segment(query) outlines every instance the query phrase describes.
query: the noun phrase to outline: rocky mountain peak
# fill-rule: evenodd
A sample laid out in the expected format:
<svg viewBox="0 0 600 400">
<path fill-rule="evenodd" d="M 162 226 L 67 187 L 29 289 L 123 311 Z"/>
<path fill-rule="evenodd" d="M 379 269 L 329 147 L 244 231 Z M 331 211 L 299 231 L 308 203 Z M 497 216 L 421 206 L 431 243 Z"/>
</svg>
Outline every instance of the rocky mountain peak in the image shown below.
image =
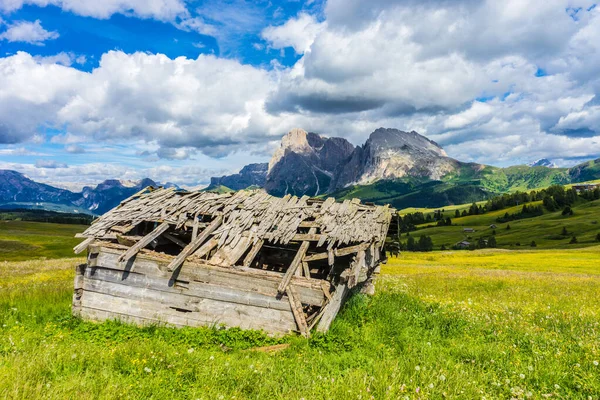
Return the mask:
<svg viewBox="0 0 600 400">
<path fill-rule="evenodd" d="M 355 147 L 344 138 L 329 138 L 297 128 L 292 130 L 282 138 L 281 145 L 275 152 L 269 163 L 265 187 L 268 192 L 277 195 L 284 195 L 288 193 L 315 196 L 329 190 L 332 177 L 335 169 L 351 155 Z"/>
<path fill-rule="evenodd" d="M 268 171 L 269 173 L 278 162 L 285 156 L 286 152 L 293 152 L 297 154 L 304 154 L 313 153 L 314 150 L 309 143 L 309 132 L 299 128 L 294 128 L 287 133 L 282 139 L 279 148 L 276 150 L 271 159 L 268 166 Z M 313 134 L 310 136 L 317 136 L 319 135 Z M 312 138 L 314 142 L 314 138 Z"/>
<path fill-rule="evenodd" d="M 528 166 L 535 167 L 539 167 L 539 166 L 551 168 L 557 168 L 558 166 L 553 162 L 546 158 L 542 158 L 528 164 Z"/>
<path fill-rule="evenodd" d="M 446 153 L 437 143 L 414 131 L 407 132 L 396 129 L 384 128 L 379 128 L 372 132 L 366 144 L 373 151 L 381 151 L 391 149 L 402 152 L 430 152 L 435 155 L 443 157 L 447 157 Z"/>
</svg>

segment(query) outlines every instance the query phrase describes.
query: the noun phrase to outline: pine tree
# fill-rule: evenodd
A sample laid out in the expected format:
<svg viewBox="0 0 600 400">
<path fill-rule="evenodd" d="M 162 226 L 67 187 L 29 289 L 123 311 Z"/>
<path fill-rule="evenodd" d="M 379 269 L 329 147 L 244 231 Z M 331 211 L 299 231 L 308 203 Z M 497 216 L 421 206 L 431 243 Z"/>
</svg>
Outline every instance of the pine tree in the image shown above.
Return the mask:
<svg viewBox="0 0 600 400">
<path fill-rule="evenodd" d="M 599 232 L 596 236 L 595 240 L 596 242 L 600 242 L 600 234 Z"/>
<path fill-rule="evenodd" d="M 573 236 L 570 241 L 569 243 L 571 244 L 575 244 L 579 242 L 578 241 L 576 237 L 577 236 Z"/>
<path fill-rule="evenodd" d="M 568 235 L 568 231 L 567 231 L 566 227 L 563 227 L 561 234 L 564 236 L 567 236 Z"/>
<path fill-rule="evenodd" d="M 410 235 L 407 241 L 407 250 L 410 251 L 416 251 L 415 241 L 413 237 L 411 236 Z"/>
<path fill-rule="evenodd" d="M 460 218 L 460 213 L 458 209 L 455 211 L 455 218 Z"/>
<path fill-rule="evenodd" d="M 507 224 L 506 229 L 506 230 L 510 230 L 511 228 L 509 224 Z"/>
<path fill-rule="evenodd" d="M 491 248 L 495 248 L 497 247 L 497 243 L 495 238 L 496 237 L 492 236 L 488 239 L 488 247 Z"/>
<path fill-rule="evenodd" d="M 537 247 L 537 245 L 535 241 L 531 241 L 531 242 L 530 246 L 533 247 Z"/>
</svg>

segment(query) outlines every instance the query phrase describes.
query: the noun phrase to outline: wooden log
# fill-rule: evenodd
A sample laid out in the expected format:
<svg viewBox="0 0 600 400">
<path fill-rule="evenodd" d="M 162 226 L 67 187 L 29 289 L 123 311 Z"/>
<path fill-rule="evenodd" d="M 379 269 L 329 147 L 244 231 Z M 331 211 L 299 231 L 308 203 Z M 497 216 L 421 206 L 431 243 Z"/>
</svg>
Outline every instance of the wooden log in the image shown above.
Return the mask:
<svg viewBox="0 0 600 400">
<path fill-rule="evenodd" d="M 75 254 L 79 254 L 88 248 L 88 246 L 96 239 L 93 237 L 89 237 L 79 244 L 73 248 L 73 250 Z"/>
<path fill-rule="evenodd" d="M 289 286 L 286 291 L 292 312 L 300 333 L 303 336 L 308 338 L 310 335 L 310 333 L 307 326 L 306 319 L 301 303 L 298 298 L 298 295 L 293 287 Z"/>
<path fill-rule="evenodd" d="M 96 309 L 113 313 L 123 316 L 130 316 L 169 323 L 174 323 L 181 326 L 217 326 L 222 324 L 232 327 L 239 327 L 245 329 L 262 329 L 275 333 L 285 333 L 296 329 L 296 323 L 291 312 L 265 309 L 204 299 L 193 305 L 184 305 L 176 303 L 163 303 L 151 299 L 131 298 L 120 297 L 107 294 L 84 290 L 81 300 L 82 308 Z"/>
<path fill-rule="evenodd" d="M 285 293 L 287 287 L 289 283 L 303 259 L 310 244 L 310 241 L 304 241 L 301 245 L 293 260 L 285 274 L 281 283 L 278 288 L 279 293 Z M 308 234 L 314 234 L 317 228 L 311 228 Z"/>
<path fill-rule="evenodd" d="M 345 284 L 338 284 L 331 300 L 325 307 L 319 322 L 317 326 L 317 331 L 323 333 L 328 331 L 331 324 L 337 315 L 349 290 Z"/>
<path fill-rule="evenodd" d="M 223 216 L 217 216 L 213 222 L 197 237 L 189 244 L 185 247 L 177 257 L 171 261 L 167 268 L 169 271 L 173 271 L 178 268 L 182 265 L 186 258 L 198 249 L 202 243 L 206 241 L 211 233 L 221 224 L 223 220 Z"/>
<path fill-rule="evenodd" d="M 132 274 L 125 280 L 121 280 L 119 275 L 109 270 L 97 270 L 92 274 L 86 274 L 82 289 L 124 297 L 128 297 L 128 293 L 134 294 L 139 298 L 150 296 L 154 299 L 166 301 L 170 299 L 181 304 L 188 304 L 206 299 L 256 307 L 291 312 L 289 302 L 285 299 L 247 291 L 239 288 L 232 288 L 198 282 L 183 282 L 170 286 L 168 279 L 152 278 L 137 274 Z"/>
<path fill-rule="evenodd" d="M 282 273 L 259 270 L 252 268 L 243 268 L 237 269 L 221 267 L 188 260 L 186 264 L 187 268 L 181 270 L 177 280 L 190 282 L 194 281 L 257 292 L 273 297 L 278 295 L 277 288 L 281 280 Z M 321 307 L 325 299 L 321 286 L 322 280 L 302 278 L 292 278 L 291 285 L 295 286 L 302 303 Z M 149 276 L 161 277 L 168 280 L 173 278 L 166 268 L 170 258 L 159 260 L 141 253 L 134 260 L 132 271 Z M 98 267 L 113 269 L 122 279 L 133 272 L 127 272 L 125 267 L 116 262 L 119 250 L 103 247 L 99 249 L 95 248 L 91 250 L 99 252 L 93 263 Z"/>
<path fill-rule="evenodd" d="M 127 262 L 138 253 L 141 249 L 145 247 L 149 244 L 160 235 L 168 230 L 170 225 L 166 222 L 163 222 L 151 232 L 138 241 L 136 244 L 131 247 L 123 254 L 119 258 L 118 262 Z"/>
</svg>

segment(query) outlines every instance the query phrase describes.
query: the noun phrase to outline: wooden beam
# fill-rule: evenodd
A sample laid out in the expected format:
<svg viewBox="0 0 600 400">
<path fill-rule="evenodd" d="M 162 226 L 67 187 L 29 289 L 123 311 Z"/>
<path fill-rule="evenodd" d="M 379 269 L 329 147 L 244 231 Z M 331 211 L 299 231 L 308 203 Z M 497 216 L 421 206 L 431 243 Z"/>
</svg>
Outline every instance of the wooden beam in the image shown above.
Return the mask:
<svg viewBox="0 0 600 400">
<path fill-rule="evenodd" d="M 218 243 L 218 241 L 216 238 L 212 238 L 205 243 L 197 250 L 193 253 L 193 256 L 201 258 L 202 257 L 209 253 L 212 249 L 216 247 Z"/>
<path fill-rule="evenodd" d="M 142 238 L 135 244 L 131 247 L 123 254 L 119 257 L 118 262 L 126 262 L 136 255 L 138 252 L 149 244 L 168 229 L 170 225 L 166 222 L 164 222 L 147 235 Z"/>
<path fill-rule="evenodd" d="M 279 293 L 284 293 L 291 280 L 302 261 L 308 249 L 310 242 L 308 241 L 303 241 L 297 253 L 285 274 L 283 279 L 278 288 Z M 308 235 L 314 235 L 314 232 L 316 232 L 316 228 L 310 228 Z"/>
<path fill-rule="evenodd" d="M 293 236 L 292 240 L 297 241 L 319 241 L 323 235 L 314 233 L 310 233 L 310 231 L 306 234 L 298 233 Z M 311 230 L 315 229 L 316 232 L 316 228 L 311 228 Z"/>
<path fill-rule="evenodd" d="M 88 246 L 96 239 L 93 237 L 89 237 L 79 244 L 73 248 L 73 250 L 75 254 L 79 254 L 88 248 Z"/>
<path fill-rule="evenodd" d="M 162 236 L 169 240 L 183 248 L 185 248 L 187 245 L 188 244 L 178 238 L 168 233 L 166 233 Z"/>
<path fill-rule="evenodd" d="M 264 243 L 264 241 L 262 240 L 258 240 L 253 246 L 249 253 L 247 255 L 244 259 L 243 264 L 244 267 L 250 267 L 250 266 L 258 253 L 262 247 Z"/>
<path fill-rule="evenodd" d="M 181 266 L 187 257 L 196 251 L 200 246 L 204 242 L 208 239 L 209 235 L 220 226 L 223 220 L 223 216 L 217 216 L 215 219 L 205 230 L 183 249 L 177 257 L 171 261 L 167 268 L 168 271 L 173 271 Z"/>
<path fill-rule="evenodd" d="M 299 331 L 301 335 L 308 338 L 310 335 L 307 324 L 305 315 L 302 306 L 301 302 L 299 301 L 299 297 L 295 290 L 293 286 L 289 286 L 286 291 L 291 308 Z"/>
<path fill-rule="evenodd" d="M 349 290 L 345 284 L 338 284 L 331 300 L 325 307 L 322 312 L 322 315 L 316 329 L 319 332 L 327 332 L 340 309 L 344 299 L 349 291 Z"/>
<path fill-rule="evenodd" d="M 333 253 L 336 257 L 340 257 L 366 250 L 370 245 L 369 243 L 363 243 L 351 246 L 337 249 L 333 249 Z M 308 255 L 304 257 L 303 261 L 307 262 L 325 259 L 329 259 L 331 257 L 330 252 L 324 252 L 318 253 Z"/>
</svg>

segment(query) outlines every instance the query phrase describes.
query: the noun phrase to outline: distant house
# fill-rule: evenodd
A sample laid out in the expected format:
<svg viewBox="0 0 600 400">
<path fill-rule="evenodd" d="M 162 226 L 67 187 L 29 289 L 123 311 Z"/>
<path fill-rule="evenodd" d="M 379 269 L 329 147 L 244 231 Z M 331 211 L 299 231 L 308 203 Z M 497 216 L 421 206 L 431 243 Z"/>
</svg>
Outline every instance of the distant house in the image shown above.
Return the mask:
<svg viewBox="0 0 600 400">
<path fill-rule="evenodd" d="M 467 241 L 463 241 L 456 243 L 455 247 L 459 249 L 468 249 L 470 247 L 471 243 Z"/>
<path fill-rule="evenodd" d="M 471 228 L 464 228 L 463 231 L 465 233 L 474 233 L 475 231 L 475 229 Z"/>
<path fill-rule="evenodd" d="M 494 224 L 492 224 L 488 227 L 491 229 L 495 229 L 498 227 Z"/>
<path fill-rule="evenodd" d="M 581 184 L 577 185 L 573 185 L 572 188 L 578 193 L 585 191 L 592 190 L 597 189 L 595 188 L 600 188 L 600 184 Z"/>
</svg>

